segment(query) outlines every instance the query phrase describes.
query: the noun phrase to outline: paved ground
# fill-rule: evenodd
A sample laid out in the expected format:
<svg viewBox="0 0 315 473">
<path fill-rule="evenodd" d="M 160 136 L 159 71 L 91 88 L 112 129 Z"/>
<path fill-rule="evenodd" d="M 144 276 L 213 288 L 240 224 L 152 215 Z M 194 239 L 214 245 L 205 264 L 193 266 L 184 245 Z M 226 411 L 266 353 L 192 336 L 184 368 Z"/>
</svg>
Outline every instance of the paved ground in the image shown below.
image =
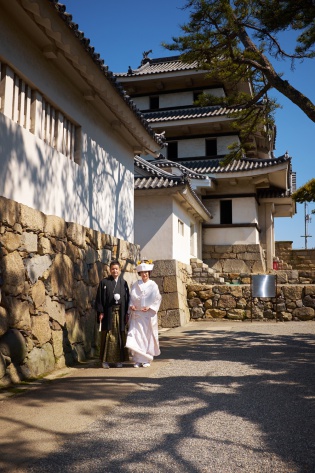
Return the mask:
<svg viewBox="0 0 315 473">
<path fill-rule="evenodd" d="M 26 473 L 57 472 L 154 473 L 235 473 L 315 473 L 315 322 L 266 323 L 214 322 L 198 322 L 160 334 L 162 354 L 148 369 L 127 367 L 120 369 L 104 370 L 88 365 L 58 373 L 61 377 L 34 384 L 23 393 L 7 398 L 2 394 L 0 398 L 0 471 Z"/>
</svg>

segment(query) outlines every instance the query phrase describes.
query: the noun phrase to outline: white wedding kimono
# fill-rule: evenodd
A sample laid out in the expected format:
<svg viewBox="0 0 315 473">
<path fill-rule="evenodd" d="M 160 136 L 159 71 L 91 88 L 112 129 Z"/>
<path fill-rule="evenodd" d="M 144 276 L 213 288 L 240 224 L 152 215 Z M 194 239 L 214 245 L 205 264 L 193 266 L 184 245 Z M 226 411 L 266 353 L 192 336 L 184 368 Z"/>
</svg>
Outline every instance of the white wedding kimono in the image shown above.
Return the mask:
<svg viewBox="0 0 315 473">
<path fill-rule="evenodd" d="M 158 321 L 157 314 L 161 301 L 161 296 L 157 284 L 153 281 L 149 280 L 144 283 L 141 279 L 133 284 L 131 288 L 129 306 L 135 306 L 136 310 L 133 311 L 129 309 L 130 316 L 129 321 L 129 328 L 127 338 L 126 346 L 130 351 L 133 361 L 139 363 L 150 363 L 154 356 L 158 356 L 160 353 L 158 335 Z M 149 311 L 142 312 L 140 307 L 149 307 Z"/>
</svg>

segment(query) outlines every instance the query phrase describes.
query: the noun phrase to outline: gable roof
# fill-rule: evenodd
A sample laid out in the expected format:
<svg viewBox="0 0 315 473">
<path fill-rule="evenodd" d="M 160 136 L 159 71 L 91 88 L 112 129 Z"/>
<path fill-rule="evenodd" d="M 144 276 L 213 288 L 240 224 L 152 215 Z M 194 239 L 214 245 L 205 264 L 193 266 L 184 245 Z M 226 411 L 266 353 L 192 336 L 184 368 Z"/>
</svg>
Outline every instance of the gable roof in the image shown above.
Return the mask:
<svg viewBox="0 0 315 473">
<path fill-rule="evenodd" d="M 151 59 L 149 58 L 143 60 L 141 65 L 136 69 L 130 70 L 126 73 L 114 73 L 118 77 L 124 77 L 137 76 L 150 75 L 180 71 L 191 70 L 198 68 L 198 62 L 194 61 L 191 63 L 186 63 L 179 59 L 181 56 L 174 56 L 172 57 L 167 57 Z"/>
<path fill-rule="evenodd" d="M 186 187 L 190 194 L 185 197 L 185 200 L 193 199 L 194 203 L 194 208 L 202 218 L 203 220 L 208 221 L 212 219 L 212 215 L 204 205 L 201 200 L 193 189 L 190 182 L 190 178 L 198 178 L 205 181 L 207 177 L 190 171 L 182 165 L 166 159 L 161 159 L 153 162 L 147 161 L 139 156 L 135 156 L 134 160 L 135 170 L 135 176 L 134 187 L 135 191 L 169 189 L 176 189 L 180 190 Z M 180 170 L 180 174 L 176 175 L 163 169 L 163 164 L 168 167 L 175 167 Z"/>
<path fill-rule="evenodd" d="M 181 161 L 187 168 L 192 170 L 197 173 L 204 174 L 222 174 L 226 173 L 248 171 L 259 170 L 268 168 L 272 168 L 284 163 L 291 164 L 291 157 L 287 154 L 286 154 L 277 158 L 269 158 L 265 159 L 257 158 L 243 158 L 239 160 L 235 160 L 225 166 L 221 166 L 220 164 L 223 160 L 225 156 L 224 155 L 213 158 L 199 159 L 193 160 L 188 158 L 187 160 L 181 158 Z"/>
</svg>

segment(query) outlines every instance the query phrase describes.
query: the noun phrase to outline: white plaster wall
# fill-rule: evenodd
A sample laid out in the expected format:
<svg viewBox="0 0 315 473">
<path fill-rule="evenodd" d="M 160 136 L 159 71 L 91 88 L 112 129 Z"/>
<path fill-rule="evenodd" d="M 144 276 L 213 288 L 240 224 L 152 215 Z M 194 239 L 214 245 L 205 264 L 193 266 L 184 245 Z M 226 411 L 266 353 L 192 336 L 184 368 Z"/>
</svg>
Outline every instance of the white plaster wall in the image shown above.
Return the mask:
<svg viewBox="0 0 315 473">
<path fill-rule="evenodd" d="M 226 245 L 249 244 L 259 244 L 259 235 L 258 231 L 254 228 L 250 227 L 246 228 L 243 227 L 241 228 L 234 227 L 229 229 L 225 228 L 207 228 L 203 229 L 203 245 Z"/>
<path fill-rule="evenodd" d="M 175 259 L 184 263 L 189 264 L 191 255 L 190 250 L 190 226 L 191 222 L 196 223 L 172 196 L 148 195 L 135 196 L 135 243 L 140 245 L 141 253 L 142 256 L 150 259 Z M 201 227 L 197 223 L 195 238 L 197 246 L 201 246 Z M 183 236 L 178 233 L 178 218 L 184 223 L 184 234 Z M 197 247 L 197 254 L 201 255 L 201 248 Z"/>
<path fill-rule="evenodd" d="M 256 201 L 254 197 L 244 197 L 240 198 L 232 198 L 232 224 L 241 223 L 253 223 L 258 222 L 257 208 Z M 220 224 L 220 199 L 210 199 L 208 200 L 204 200 L 203 202 L 214 218 L 211 220 L 211 224 Z"/>
<path fill-rule="evenodd" d="M 173 254 L 173 234 L 172 199 L 168 196 L 150 196 L 148 191 L 148 195 L 142 196 L 135 196 L 135 243 L 140 245 L 141 256 L 150 259 L 174 259 Z"/>
<path fill-rule="evenodd" d="M 183 106 L 189 106 L 193 105 L 194 101 L 193 99 L 194 95 L 194 91 L 184 91 L 182 92 L 177 92 L 170 94 L 159 94 L 159 108 L 163 108 Z M 133 100 L 136 104 L 140 110 L 145 110 L 149 109 L 149 95 L 144 97 L 134 97 Z M 203 90 L 204 93 L 208 93 L 217 97 L 221 97 L 225 96 L 224 91 L 221 87 L 216 89 L 207 89 Z"/>
<path fill-rule="evenodd" d="M 237 135 L 230 135 L 228 136 L 221 136 L 217 138 L 217 149 L 218 155 L 222 155 L 227 153 L 228 151 L 229 153 L 228 146 L 236 142 L 239 143 L 239 139 Z"/>
<path fill-rule="evenodd" d="M 149 96 L 144 96 L 146 97 L 132 97 L 133 102 L 135 103 L 140 110 L 148 110 L 149 108 Z"/>
<path fill-rule="evenodd" d="M 173 235 L 174 245 L 173 252 L 174 258 L 184 263 L 189 263 L 190 255 L 190 219 L 185 210 L 180 207 L 178 203 L 174 201 L 173 204 Z M 184 225 L 184 231 L 182 236 L 178 230 L 178 220 L 182 221 Z"/>
<path fill-rule="evenodd" d="M 39 210 L 46 214 L 57 215 L 68 221 L 73 221 L 120 238 L 133 242 L 134 211 L 133 196 L 133 151 L 111 129 L 108 123 L 96 113 L 92 105 L 86 102 L 76 89 L 75 84 L 69 82 L 55 66 L 53 61 L 48 61 L 14 25 L 9 25 L 8 19 L 0 15 L 0 60 L 11 65 L 22 78 L 33 87 L 38 89 L 55 107 L 61 109 L 74 122 L 82 127 L 82 158 L 81 165 L 76 164 L 0 113 L 0 189 L 1 195 Z"/>
<path fill-rule="evenodd" d="M 178 140 L 178 154 L 179 158 L 205 156 L 205 152 L 206 146 L 205 144 L 206 138 L 202 138 L 190 139 Z M 236 141 L 239 142 L 238 137 L 233 135 L 234 136 L 223 136 L 217 137 L 217 149 L 218 155 L 226 154 L 229 151 L 228 148 L 229 145 Z"/>
</svg>

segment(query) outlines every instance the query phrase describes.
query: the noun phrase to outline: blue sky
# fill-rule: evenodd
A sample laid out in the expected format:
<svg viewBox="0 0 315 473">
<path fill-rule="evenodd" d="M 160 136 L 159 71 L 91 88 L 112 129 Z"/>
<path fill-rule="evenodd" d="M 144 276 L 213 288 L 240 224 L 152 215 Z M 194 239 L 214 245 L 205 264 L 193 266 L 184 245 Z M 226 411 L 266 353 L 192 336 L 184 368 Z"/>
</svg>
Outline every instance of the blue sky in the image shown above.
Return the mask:
<svg viewBox="0 0 315 473">
<path fill-rule="evenodd" d="M 162 42 L 171 42 L 172 37 L 180 34 L 180 25 L 186 22 L 189 13 L 181 8 L 185 4 L 185 0 L 160 0 L 156 2 L 148 0 L 64 0 L 67 12 L 73 15 L 73 20 L 91 41 L 91 45 L 113 72 L 126 72 L 129 66 L 135 68 L 139 66 L 144 51 L 153 50 L 149 57 L 156 58 L 174 54 L 160 46 Z M 292 166 L 297 175 L 297 187 L 301 186 L 315 176 L 315 124 L 296 106 L 283 96 L 275 91 L 271 91 L 270 95 L 277 98 L 282 107 L 276 113 L 277 134 L 275 156 L 282 156 L 287 150 L 292 159 Z M 315 103 L 315 59 L 296 64 L 295 70 L 291 70 L 290 63 L 271 61 L 278 73 L 283 72 L 283 77 Z M 297 249 L 305 247 L 305 213 L 304 204 L 297 204 L 297 214 L 291 218 L 277 218 L 275 225 L 275 236 L 277 241 L 293 241 L 293 248 Z M 312 236 L 306 240 L 308 248 L 315 248 L 315 213 L 308 225 L 307 234 Z M 315 207 L 315 202 L 307 204 L 306 212 L 310 214 Z M 284 44 L 288 45 L 292 36 L 286 35 Z"/>
</svg>

